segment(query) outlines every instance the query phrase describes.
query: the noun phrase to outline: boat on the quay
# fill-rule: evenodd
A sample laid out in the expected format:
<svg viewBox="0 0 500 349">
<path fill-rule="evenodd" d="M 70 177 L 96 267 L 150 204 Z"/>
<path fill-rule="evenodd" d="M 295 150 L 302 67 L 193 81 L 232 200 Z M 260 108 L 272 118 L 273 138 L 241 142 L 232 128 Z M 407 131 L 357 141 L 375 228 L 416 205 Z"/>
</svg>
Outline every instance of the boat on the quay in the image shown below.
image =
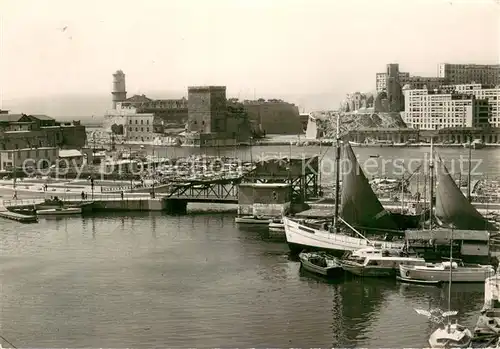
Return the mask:
<svg viewBox="0 0 500 349">
<path fill-rule="evenodd" d="M 300 262 L 303 269 L 309 272 L 325 277 L 334 278 L 342 276 L 344 272 L 341 265 L 338 261 L 338 259 L 323 252 L 301 252 L 299 255 Z"/>
<path fill-rule="evenodd" d="M 404 265 L 414 266 L 419 265 L 425 265 L 425 260 L 416 256 L 411 256 L 402 250 L 396 250 L 373 248 L 366 248 L 352 253 L 348 253 L 340 262 L 344 270 L 358 276 L 369 277 L 395 277 L 399 271 L 399 265 L 403 264 Z"/>
</svg>

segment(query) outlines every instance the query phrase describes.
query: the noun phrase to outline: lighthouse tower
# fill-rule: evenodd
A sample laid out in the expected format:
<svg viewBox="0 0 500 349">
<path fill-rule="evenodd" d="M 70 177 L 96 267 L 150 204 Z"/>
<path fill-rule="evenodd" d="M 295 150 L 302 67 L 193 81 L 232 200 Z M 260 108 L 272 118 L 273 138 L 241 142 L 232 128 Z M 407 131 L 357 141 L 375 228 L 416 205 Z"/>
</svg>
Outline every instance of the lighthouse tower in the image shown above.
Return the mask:
<svg viewBox="0 0 500 349">
<path fill-rule="evenodd" d="M 125 75 L 122 70 L 118 70 L 113 74 L 113 78 L 112 101 L 112 108 L 116 110 L 117 102 L 121 102 L 126 100 L 127 91 L 126 90 L 125 79 Z"/>
</svg>

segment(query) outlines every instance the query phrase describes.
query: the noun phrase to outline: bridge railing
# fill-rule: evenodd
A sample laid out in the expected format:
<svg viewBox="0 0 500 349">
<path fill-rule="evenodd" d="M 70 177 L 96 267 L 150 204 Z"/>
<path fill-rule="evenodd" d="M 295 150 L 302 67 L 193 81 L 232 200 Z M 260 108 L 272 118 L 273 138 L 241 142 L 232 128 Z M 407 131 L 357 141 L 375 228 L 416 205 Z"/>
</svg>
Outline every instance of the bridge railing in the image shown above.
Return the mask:
<svg viewBox="0 0 500 349">
<path fill-rule="evenodd" d="M 14 199 L 10 199 L 2 200 L 3 206 L 8 207 L 35 205 L 43 203 L 49 198 L 46 196 L 34 196 L 36 197 Z M 64 202 L 67 201 L 76 203 L 89 202 L 93 200 L 90 194 L 86 198 L 82 198 L 81 194 L 66 195 L 58 196 L 59 199 Z M 93 199 L 96 201 L 121 200 L 121 193 L 111 193 L 109 194 L 100 194 Z M 145 199 L 150 198 L 150 195 L 146 193 L 140 193 L 139 195 L 135 194 L 136 195 L 125 194 L 123 200 L 134 200 Z"/>
</svg>

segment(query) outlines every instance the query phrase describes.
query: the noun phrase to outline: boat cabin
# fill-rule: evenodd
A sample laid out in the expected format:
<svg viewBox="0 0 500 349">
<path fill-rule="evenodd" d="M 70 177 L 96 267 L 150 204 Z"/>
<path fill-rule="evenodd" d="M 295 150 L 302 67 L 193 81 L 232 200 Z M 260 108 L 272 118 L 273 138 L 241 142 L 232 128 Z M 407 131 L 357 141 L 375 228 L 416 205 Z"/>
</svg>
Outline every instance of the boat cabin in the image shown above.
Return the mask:
<svg viewBox="0 0 500 349">
<path fill-rule="evenodd" d="M 480 263 L 487 264 L 491 263 L 490 258 L 490 245 L 489 243 L 490 235 L 489 231 L 461 230 L 439 229 L 434 230 L 406 230 L 405 235 L 406 245 L 409 251 L 414 251 L 429 261 L 439 261 L 450 256 L 450 241 L 453 241 L 453 256 L 464 261 L 466 263 Z"/>
</svg>

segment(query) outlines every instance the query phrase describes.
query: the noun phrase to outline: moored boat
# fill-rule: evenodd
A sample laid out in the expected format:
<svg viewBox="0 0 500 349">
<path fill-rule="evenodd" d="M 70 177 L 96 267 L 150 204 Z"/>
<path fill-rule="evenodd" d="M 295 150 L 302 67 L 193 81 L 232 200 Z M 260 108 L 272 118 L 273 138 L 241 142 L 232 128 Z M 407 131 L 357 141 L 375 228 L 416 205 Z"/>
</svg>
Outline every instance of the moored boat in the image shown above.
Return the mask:
<svg viewBox="0 0 500 349">
<path fill-rule="evenodd" d="M 282 219 L 273 219 L 269 224 L 269 231 L 274 232 L 280 232 L 284 233 L 285 232 L 284 225 Z"/>
<path fill-rule="evenodd" d="M 495 272 L 494 268 L 490 265 L 470 264 L 464 264 L 460 261 L 452 260 L 454 261 L 446 261 L 439 263 L 428 263 L 425 265 L 400 265 L 399 267 L 400 277 L 407 280 L 420 281 L 447 282 L 449 281 L 450 268 L 453 270 L 453 282 L 484 282 L 489 277 L 493 276 Z"/>
<path fill-rule="evenodd" d="M 430 335 L 429 340 L 429 344 L 431 348 L 469 348 L 473 337 L 472 332 L 467 328 L 457 323 L 450 323 L 439 328 Z"/>
<path fill-rule="evenodd" d="M 235 222 L 241 224 L 263 224 L 268 225 L 272 222 L 272 218 L 264 218 L 252 216 L 240 216 L 242 217 L 237 217 L 235 218 Z"/>
<path fill-rule="evenodd" d="M 328 230 L 317 228 L 310 226 L 304 222 L 298 222 L 284 216 L 283 221 L 285 229 L 287 242 L 292 253 L 298 253 L 304 249 L 326 251 L 339 256 L 343 255 L 347 251 L 355 251 L 361 248 L 378 245 L 382 248 L 391 249 L 400 249 L 404 247 L 404 242 L 397 242 L 377 240 L 371 240 L 361 237 L 350 236 L 346 234 L 337 233 L 333 233 Z"/>
<path fill-rule="evenodd" d="M 500 277 L 498 274 L 485 279 L 484 290 L 484 304 L 477 322 L 474 332 L 477 335 L 496 335 L 500 334 Z"/>
<path fill-rule="evenodd" d="M 38 210 L 36 212 L 37 215 L 53 216 L 66 215 L 71 215 L 80 214 L 82 213 L 82 209 L 78 207 L 68 207 L 66 208 L 54 208 L 50 209 Z"/>
<path fill-rule="evenodd" d="M 366 249 L 362 249 L 346 256 L 340 262 L 344 270 L 358 276 L 371 277 L 395 277 L 399 271 L 399 265 L 403 264 L 412 266 L 417 265 L 425 265 L 425 260 L 416 256 L 410 256 L 401 250 L 378 249 L 374 248 L 370 248 Z"/>
<path fill-rule="evenodd" d="M 476 139 L 469 143 L 465 143 L 463 144 L 464 148 L 481 149 L 485 147 L 485 143 L 480 139 Z"/>
<path fill-rule="evenodd" d="M 327 277 L 337 277 L 343 275 L 343 271 L 342 267 L 336 258 L 325 253 L 317 252 L 301 252 L 299 256 L 301 267 L 305 270 L 312 273 Z"/>
</svg>

